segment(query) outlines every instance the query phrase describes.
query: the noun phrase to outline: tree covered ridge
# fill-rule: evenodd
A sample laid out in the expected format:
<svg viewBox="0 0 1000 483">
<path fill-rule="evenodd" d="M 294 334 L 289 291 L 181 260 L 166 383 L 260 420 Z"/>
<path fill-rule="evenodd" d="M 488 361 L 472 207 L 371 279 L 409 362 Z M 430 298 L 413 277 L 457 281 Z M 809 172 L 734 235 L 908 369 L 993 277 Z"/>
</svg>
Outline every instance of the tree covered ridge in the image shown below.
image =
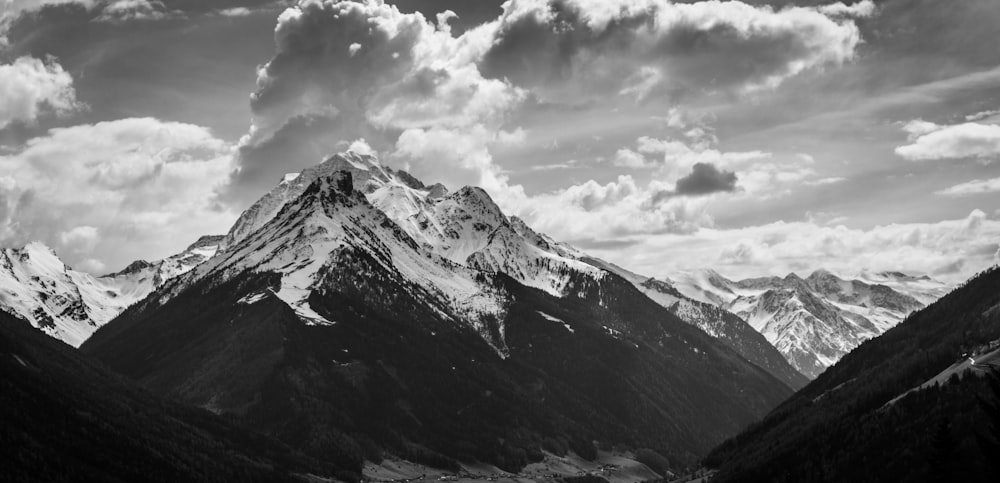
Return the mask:
<svg viewBox="0 0 1000 483">
<path fill-rule="evenodd" d="M 906 320 L 878 338 L 865 342 L 762 420 L 713 450 L 704 463 L 720 470 L 716 481 L 932 481 L 944 468 L 949 478 L 963 477 L 968 481 L 994 481 L 980 432 L 990 410 L 979 401 L 994 398 L 988 380 L 976 376 L 955 377 L 943 386 L 912 392 L 891 405 L 887 402 L 932 378 L 960 358 L 965 351 L 1000 338 L 1000 270 L 996 267 L 983 271 L 934 304 L 910 315 Z M 941 459 L 942 440 L 953 441 L 956 449 L 947 459 Z"/>
</svg>

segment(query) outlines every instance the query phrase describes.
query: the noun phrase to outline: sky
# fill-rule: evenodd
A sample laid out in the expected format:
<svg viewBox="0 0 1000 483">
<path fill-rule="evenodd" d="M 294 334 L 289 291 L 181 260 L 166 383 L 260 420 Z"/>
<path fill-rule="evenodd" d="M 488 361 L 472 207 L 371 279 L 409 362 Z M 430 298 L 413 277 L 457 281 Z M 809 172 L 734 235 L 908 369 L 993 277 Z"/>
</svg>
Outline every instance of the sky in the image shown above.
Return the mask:
<svg viewBox="0 0 1000 483">
<path fill-rule="evenodd" d="M 0 0 L 0 246 L 15 246 L 41 239 L 75 268 L 99 274 L 118 270 L 136 259 L 157 259 L 176 253 L 202 235 L 225 233 L 239 214 L 283 178 L 347 149 L 371 151 L 390 167 L 407 170 L 429 184 L 483 186 L 507 213 L 562 241 L 643 274 L 665 278 L 680 271 L 711 268 L 734 278 L 828 269 L 850 276 L 863 271 L 897 270 L 957 282 L 1000 261 L 1000 33 L 1000 1 L 871 0 L 837 3 L 812 1 L 520 0 L 279 1 L 261 0 Z"/>
</svg>

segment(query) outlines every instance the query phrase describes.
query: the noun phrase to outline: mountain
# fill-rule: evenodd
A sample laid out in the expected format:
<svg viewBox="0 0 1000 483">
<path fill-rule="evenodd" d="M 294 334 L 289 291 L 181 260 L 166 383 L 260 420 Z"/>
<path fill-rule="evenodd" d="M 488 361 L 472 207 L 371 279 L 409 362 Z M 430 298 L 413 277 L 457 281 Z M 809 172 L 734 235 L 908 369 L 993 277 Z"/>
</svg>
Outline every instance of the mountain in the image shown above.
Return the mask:
<svg viewBox="0 0 1000 483">
<path fill-rule="evenodd" d="M 882 283 L 870 283 L 860 280 L 845 280 L 826 270 L 817 270 L 804 279 L 793 273 L 783 277 L 765 277 L 733 281 L 711 270 L 680 274 L 666 283 L 677 291 L 699 301 L 716 305 L 743 318 L 781 352 L 791 365 L 810 378 L 814 378 L 863 341 L 879 335 L 896 324 L 912 311 L 922 308 L 924 303 L 901 290 L 906 289 L 929 301 L 944 289 L 942 285 L 929 279 L 909 278 L 901 274 L 877 276 Z"/>
<path fill-rule="evenodd" d="M 213 256 L 222 237 L 203 237 L 183 252 L 157 262 L 137 261 L 118 273 L 95 277 L 87 273 L 76 271 L 64 264 L 50 248 L 38 242 L 30 243 L 19 249 L 0 249 L 0 308 L 27 320 L 46 333 L 77 348 L 99 327 L 117 315 L 126 307 L 137 302 L 168 280 L 186 272 L 198 264 Z"/>
<path fill-rule="evenodd" d="M 0 427 L 0 436 L 4 449 L 4 462 L 0 467 L 0 480 L 8 482 L 62 481 L 151 482 L 202 481 L 257 481 L 261 482 L 302 481 L 307 474 L 349 477 L 353 468 L 324 463 L 308 458 L 273 440 L 247 431 L 206 411 L 187 407 L 155 397 L 118 375 L 83 357 L 75 350 L 37 331 L 27 322 L 0 311 L 0 410 L 4 423 Z"/>
<path fill-rule="evenodd" d="M 713 304 L 699 301 L 682 294 L 669 283 L 654 278 L 636 274 L 614 264 L 594 258 L 582 258 L 593 265 L 619 275 L 630 282 L 641 292 L 683 320 L 695 326 L 724 343 L 749 361 L 766 370 L 791 388 L 796 390 L 806 385 L 809 379 L 792 367 L 780 352 L 759 332 L 738 316 Z"/>
<path fill-rule="evenodd" d="M 720 470 L 713 481 L 724 482 L 756 481 L 793 482 L 824 481 L 995 481 L 999 454 L 994 453 L 999 436 L 1000 381 L 992 382 L 976 373 L 998 368 L 996 351 L 1000 344 L 1000 269 L 994 267 L 970 280 L 935 303 L 915 313 L 885 333 L 860 345 L 761 421 L 715 449 L 705 461 Z M 964 365 L 976 366 L 979 370 L 957 370 Z"/>
<path fill-rule="evenodd" d="M 653 449 L 679 468 L 692 464 L 712 446 L 772 408 L 791 393 L 786 385 L 715 339 L 673 315 L 621 277 L 579 260 L 572 250 L 530 230 L 521 220 L 505 216 L 483 189 L 467 187 L 451 193 L 380 165 L 375 158 L 348 153 L 288 177 L 241 216 L 214 257 L 177 277 L 97 331 L 80 349 L 161 395 L 227 415 L 318 458 L 331 452 L 357 454 L 376 462 L 386 453 L 437 467 L 457 468 L 458 461 L 480 461 L 513 471 L 549 453 L 594 456 L 595 443 Z"/>
<path fill-rule="evenodd" d="M 915 276 L 899 272 L 862 272 L 858 279 L 869 284 L 887 286 L 898 292 L 911 296 L 923 304 L 928 305 L 939 299 L 948 293 L 949 286 L 926 275 Z"/>
</svg>

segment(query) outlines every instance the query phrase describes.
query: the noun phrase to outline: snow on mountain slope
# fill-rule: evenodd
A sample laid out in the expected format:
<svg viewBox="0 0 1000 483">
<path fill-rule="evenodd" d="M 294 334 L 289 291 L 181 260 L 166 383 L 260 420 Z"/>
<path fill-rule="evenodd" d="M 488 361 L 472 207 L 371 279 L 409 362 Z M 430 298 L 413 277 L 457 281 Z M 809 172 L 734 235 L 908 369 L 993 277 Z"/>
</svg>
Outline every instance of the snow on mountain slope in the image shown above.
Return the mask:
<svg viewBox="0 0 1000 483">
<path fill-rule="evenodd" d="M 863 282 L 874 285 L 885 285 L 898 292 L 911 296 L 926 305 L 933 303 L 948 293 L 953 287 L 931 278 L 925 275 L 921 276 L 908 275 L 900 272 L 862 272 L 857 279 Z"/>
<path fill-rule="evenodd" d="M 353 178 L 352 170 L 343 170 L 317 178 L 294 199 L 282 206 L 275 216 L 247 236 L 239 238 L 216 257 L 200 265 L 168 289 L 160 301 L 165 301 L 193 282 L 211 277 L 221 282 L 250 271 L 277 273 L 281 275 L 280 286 L 271 288 L 270 292 L 294 310 L 301 320 L 310 325 L 332 325 L 338 322 L 325 319 L 312 309 L 308 300 L 313 293 L 323 291 L 327 274 L 335 271 L 346 261 L 361 254 L 375 260 L 383 270 L 407 284 L 433 307 L 461 323 L 470 323 L 502 356 L 504 352 L 502 337 L 496 341 L 489 332 L 489 322 L 502 319 L 506 309 L 506 296 L 475 270 L 455 263 L 418 244 L 382 211 L 371 204 L 363 193 L 355 190 L 359 182 Z M 309 179 L 305 171 L 298 179 Z"/>
<path fill-rule="evenodd" d="M 29 243 L 23 249 L 0 249 L 0 308 L 30 321 L 34 326 L 74 347 L 78 347 L 95 331 L 127 307 L 144 298 L 167 280 L 187 272 L 214 254 L 221 237 L 204 237 L 183 252 L 155 263 L 137 261 L 121 272 L 98 277 L 74 270 L 64 264 L 50 248 L 38 242 Z"/>
<path fill-rule="evenodd" d="M 891 281 L 899 290 L 890 285 L 859 280 L 846 280 L 825 270 L 818 270 L 804 279 L 793 273 L 785 277 L 766 277 L 732 281 L 713 271 L 678 273 L 670 283 L 677 291 L 697 300 L 708 301 L 740 316 L 761 333 L 802 373 L 813 378 L 865 340 L 879 335 L 897 324 L 911 312 L 923 307 L 943 285 L 930 279 L 897 274 L 869 275 L 868 280 Z M 920 298 L 909 295 L 911 291 L 920 294 Z"/>
<path fill-rule="evenodd" d="M 711 336 L 721 341 L 751 362 L 764 369 L 793 389 L 802 388 L 809 380 L 789 364 L 784 357 L 766 338 L 738 316 L 714 304 L 705 302 L 686 296 L 669 283 L 634 273 L 614 264 L 599 259 L 587 258 L 587 262 L 623 277 L 648 297 L 686 322 L 697 327 Z"/>
<path fill-rule="evenodd" d="M 299 197 L 311 183 L 339 171 L 351 172 L 353 189 L 364 194 L 368 202 L 392 220 L 418 244 L 430 251 L 459 265 L 491 272 L 503 272 L 521 283 L 557 295 L 563 295 L 572 274 L 582 273 L 596 279 L 603 277 L 603 271 L 580 261 L 569 248 L 561 246 L 534 232 L 519 219 L 507 217 L 483 189 L 468 186 L 450 194 L 441 184 L 427 186 L 407 173 L 382 166 L 375 157 L 348 152 L 332 156 L 321 164 L 305 170 L 297 176 L 289 176 L 242 215 L 230 231 L 222 245 L 227 249 L 248 236 L 272 219 L 286 205 Z"/>
</svg>

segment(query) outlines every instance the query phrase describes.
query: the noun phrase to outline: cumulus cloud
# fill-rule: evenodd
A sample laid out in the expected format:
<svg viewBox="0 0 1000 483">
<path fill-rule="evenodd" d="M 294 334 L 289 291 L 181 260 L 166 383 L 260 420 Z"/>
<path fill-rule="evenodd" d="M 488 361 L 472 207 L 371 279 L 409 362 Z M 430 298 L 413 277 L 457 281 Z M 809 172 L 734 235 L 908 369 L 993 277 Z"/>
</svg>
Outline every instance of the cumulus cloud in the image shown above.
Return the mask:
<svg viewBox="0 0 1000 483">
<path fill-rule="evenodd" d="M 364 138 L 360 138 L 352 142 L 349 146 L 347 150 L 353 152 L 360 154 L 365 155 L 377 156 L 377 152 L 370 146 Z"/>
<path fill-rule="evenodd" d="M 620 175 L 615 180 L 602 184 L 592 180 L 555 191 L 531 196 L 513 196 L 501 197 L 499 201 L 534 227 L 560 240 L 590 243 L 594 240 L 619 240 L 623 237 L 633 237 L 661 233 L 692 233 L 703 227 L 712 225 L 714 220 L 705 212 L 706 204 L 704 198 L 669 197 L 654 203 L 653 199 L 659 193 L 670 190 L 670 186 L 654 180 L 644 185 L 639 185 L 631 175 Z"/>
<path fill-rule="evenodd" d="M 838 16 L 862 18 L 871 16 L 876 12 L 876 7 L 873 1 L 869 0 L 865 0 L 848 5 L 840 1 L 839 2 L 818 7 L 819 12 L 829 16 Z"/>
<path fill-rule="evenodd" d="M 111 0 L 104 4 L 96 20 L 100 21 L 117 22 L 140 20 L 160 20 L 173 17 L 183 16 L 182 12 L 168 9 L 162 1 L 158 0 Z"/>
<path fill-rule="evenodd" d="M 448 25 L 455 15 L 446 12 L 433 21 L 418 13 L 401 13 L 395 6 L 376 1 L 302 0 L 281 14 L 275 31 L 276 53 L 258 72 L 258 88 L 252 99 L 252 127 L 241 143 L 238 168 L 224 198 L 246 203 L 271 186 L 286 170 L 314 164 L 345 141 L 364 137 L 378 152 L 390 152 L 398 161 L 412 164 L 414 172 L 429 179 L 441 174 L 445 183 L 505 186 L 505 175 L 492 159 L 491 148 L 509 140 L 502 135 L 513 115 L 540 103 L 564 100 L 579 102 L 621 93 L 672 99 L 674 90 L 743 92 L 773 86 L 805 70 L 850 61 L 860 40 L 857 28 L 847 14 L 825 14 L 815 8 L 770 9 L 737 2 L 705 2 L 678 4 L 649 0 L 515 0 L 505 3 L 500 17 L 456 36 Z M 461 159 L 427 143 L 437 140 L 450 140 L 474 159 Z M 704 158 L 683 167 L 679 174 L 697 162 L 714 162 Z"/>
<path fill-rule="evenodd" d="M 641 98 L 654 93 L 712 90 L 744 91 L 775 86 L 804 70 L 849 61 L 861 39 L 856 25 L 842 15 L 848 7 L 824 14 L 821 9 L 796 7 L 776 10 L 735 1 L 709 1 L 690 3 L 672 3 L 654 0 L 614 0 L 598 2 L 587 0 L 513 0 L 505 4 L 503 15 L 488 28 L 494 30 L 490 47 L 483 57 L 482 68 L 489 77 L 511 79 L 517 86 L 529 86 L 545 97 L 563 100 L 614 94 L 631 94 Z"/>
<path fill-rule="evenodd" d="M 960 197 L 1000 192 L 1000 178 L 994 178 L 985 180 L 976 180 L 956 185 L 937 192 L 934 194 L 952 197 Z"/>
<path fill-rule="evenodd" d="M 205 128 L 188 124 L 165 122 L 150 118 L 129 118 L 115 121 L 53 129 L 43 136 L 31 139 L 20 151 L 0 156 L 0 171 L 6 175 L 0 179 L 0 244 L 15 246 L 37 238 L 58 249 L 73 264 L 87 262 L 86 266 L 95 267 L 94 260 L 111 266 L 122 266 L 137 258 L 166 256 L 181 249 L 199 235 L 225 232 L 235 216 L 213 202 L 214 190 L 225 180 L 231 167 L 232 147 L 215 137 Z"/>
<path fill-rule="evenodd" d="M 736 188 L 737 177 L 734 172 L 730 171 L 719 170 L 715 165 L 708 163 L 698 163 L 694 165 L 691 173 L 677 181 L 675 191 L 679 195 L 703 195 L 718 192 L 733 192 Z"/>
<path fill-rule="evenodd" d="M 909 144 L 897 147 L 895 153 L 907 160 L 914 161 L 967 158 L 992 159 L 1000 154 L 1000 125 L 969 122 L 953 125 L 942 125 L 920 120 L 908 122 L 903 128 L 908 134 Z"/>
<path fill-rule="evenodd" d="M 39 11 L 49 6 L 74 4 L 82 7 L 92 13 L 92 20 L 107 22 L 121 22 L 137 20 L 158 20 L 184 16 L 182 11 L 169 9 L 163 1 L 159 0 L 0 0 L 0 48 L 7 43 L 6 35 L 12 23 L 23 15 L 28 15 Z"/>
<path fill-rule="evenodd" d="M 739 229 L 721 229 L 705 227 L 692 234 L 682 236 L 670 234 L 645 237 L 628 252 L 593 250 L 595 255 L 613 257 L 627 267 L 642 273 L 666 275 L 674 271 L 718 267 L 724 274 L 734 277 L 760 276 L 762 267 L 777 276 L 793 271 L 811 271 L 821 266 L 848 275 L 864 270 L 878 271 L 893 270 L 915 273 L 927 273 L 949 282 L 958 282 L 998 261 L 994 258 L 1000 245 L 1000 220 L 992 219 L 980 210 L 973 210 L 966 218 L 930 223 L 893 224 L 863 229 L 809 222 L 779 222 Z"/>
<path fill-rule="evenodd" d="M 6 35 L 11 23 L 24 14 L 39 10 L 46 6 L 50 5 L 67 4 L 72 3 L 90 7 L 95 4 L 95 0 L 0 0 L 0 48 L 7 44 Z"/>
<path fill-rule="evenodd" d="M 621 148 L 610 161 L 615 166 L 637 169 L 652 169 L 655 177 L 666 184 L 674 183 L 677 188 L 659 190 L 651 199 L 651 203 L 655 204 L 674 196 L 705 194 L 712 192 L 736 192 L 736 172 L 739 172 L 739 191 L 742 195 L 761 199 L 785 196 L 800 183 L 819 185 L 840 182 L 842 178 L 817 178 L 811 157 L 800 153 L 792 156 L 781 156 L 761 151 L 724 151 L 716 148 L 717 141 L 714 134 L 702 127 L 694 128 L 684 125 L 685 135 L 680 139 L 661 139 L 645 136 L 637 139 L 635 148 Z M 697 191 L 709 187 L 720 188 L 702 193 Z"/>
<path fill-rule="evenodd" d="M 447 16 L 436 26 L 419 13 L 403 14 L 394 6 L 376 2 L 329 1 L 304 1 L 280 14 L 275 33 L 277 53 L 258 73 L 258 89 L 252 98 L 253 125 L 241 144 L 239 169 L 234 175 L 234 188 L 227 194 L 238 199 L 252 199 L 269 186 L 278 174 L 293 166 L 301 168 L 316 163 L 344 140 L 365 138 L 376 150 L 395 153 L 396 160 L 431 165 L 428 156 L 440 154 L 430 143 L 440 140 L 454 141 L 473 159 L 459 159 L 455 154 L 439 158 L 437 163 L 458 162 L 455 178 L 447 169 L 437 170 L 445 182 L 460 183 L 471 181 L 482 184 L 483 174 L 471 171 L 493 169 L 485 146 L 497 139 L 504 116 L 525 95 L 504 81 L 484 78 L 477 69 L 474 44 L 467 37 L 455 38 L 447 27 Z"/>
<path fill-rule="evenodd" d="M 0 130 L 14 122 L 33 123 L 41 113 L 47 110 L 59 114 L 64 114 L 74 110 L 78 107 L 72 78 L 55 59 L 40 59 L 32 57 L 21 57 L 9 64 L 0 64 Z"/>
<path fill-rule="evenodd" d="M 675 179 L 688 173 L 698 164 L 709 165 L 725 168 L 732 168 L 760 162 L 771 158 L 771 153 L 759 151 L 734 152 L 720 151 L 711 147 L 713 142 L 703 139 L 697 139 L 693 142 L 671 139 L 659 139 L 648 137 L 640 137 L 637 141 L 637 151 L 647 156 L 645 165 L 659 168 L 661 174 L 671 179 Z"/>
</svg>

